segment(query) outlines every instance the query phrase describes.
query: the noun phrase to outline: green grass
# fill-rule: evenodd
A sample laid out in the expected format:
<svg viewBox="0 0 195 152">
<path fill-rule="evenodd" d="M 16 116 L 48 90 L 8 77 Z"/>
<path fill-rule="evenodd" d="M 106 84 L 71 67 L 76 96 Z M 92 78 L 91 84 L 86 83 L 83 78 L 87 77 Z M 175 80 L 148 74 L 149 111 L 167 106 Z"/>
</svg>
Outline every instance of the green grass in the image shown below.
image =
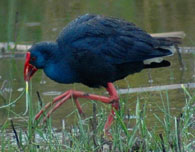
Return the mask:
<svg viewBox="0 0 195 152">
<path fill-rule="evenodd" d="M 56 131 L 52 126 L 52 119 L 49 119 L 44 125 L 40 122 L 34 121 L 34 116 L 40 107 L 34 109 L 31 104 L 31 100 L 29 95 L 29 102 L 28 119 L 23 118 L 23 122 L 21 123 L 13 119 L 13 123 L 12 130 L 10 120 L 5 121 L 1 126 L 0 131 L 1 135 L 0 140 L 1 144 L 0 151 L 27 151 L 38 152 L 47 150 L 48 151 L 68 151 L 72 152 L 79 151 L 106 151 L 106 146 L 108 147 L 108 151 L 118 151 L 122 152 L 135 151 L 143 152 L 147 151 L 178 152 L 189 151 L 194 151 L 195 140 L 195 136 L 193 128 L 195 127 L 195 105 L 195 95 L 191 95 L 186 88 L 183 87 L 184 92 L 186 97 L 185 102 L 182 112 L 179 116 L 172 115 L 169 104 L 170 104 L 168 93 L 160 93 L 162 104 L 159 108 L 163 114 L 163 119 L 154 113 L 156 120 L 160 124 L 161 130 L 156 129 L 160 126 L 147 126 L 147 103 L 141 105 L 139 97 L 137 99 L 135 112 L 130 112 L 130 115 L 134 115 L 136 119 L 124 118 L 127 114 L 127 108 L 122 98 L 120 101 L 120 110 L 116 113 L 115 120 L 110 131 L 113 137 L 110 141 L 104 137 L 103 128 L 108 114 L 104 108 L 96 108 L 96 103 L 93 102 L 93 112 L 92 116 L 83 119 L 78 113 L 76 109 L 73 113 L 76 113 L 78 123 L 72 126 L 62 125 L 61 130 Z M 24 116 L 13 113 L 10 108 L 7 108 L 15 117 L 20 119 Z M 14 132 L 14 129 L 17 133 L 11 135 L 7 132 Z M 129 125 L 132 128 L 129 130 Z"/>
</svg>

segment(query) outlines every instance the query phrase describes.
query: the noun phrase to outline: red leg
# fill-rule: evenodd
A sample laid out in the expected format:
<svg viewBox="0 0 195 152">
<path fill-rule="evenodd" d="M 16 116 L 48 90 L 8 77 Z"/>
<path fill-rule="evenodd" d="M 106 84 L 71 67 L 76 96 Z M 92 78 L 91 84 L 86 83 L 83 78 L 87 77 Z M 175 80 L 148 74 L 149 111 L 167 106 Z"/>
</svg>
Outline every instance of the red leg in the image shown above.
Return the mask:
<svg viewBox="0 0 195 152">
<path fill-rule="evenodd" d="M 71 94 L 70 93 L 59 102 L 54 106 L 55 107 L 51 109 L 44 118 L 43 122 L 44 121 L 46 121 L 46 120 L 51 114 L 52 113 L 64 103 L 69 99 L 71 98 Z"/>
<path fill-rule="evenodd" d="M 88 94 L 80 91 L 68 90 L 70 91 L 67 91 L 63 94 L 55 98 L 54 99 L 52 103 L 49 103 L 41 110 L 40 111 L 35 117 L 35 120 L 39 119 L 39 118 L 43 113 L 45 111 L 55 103 L 58 102 L 70 94 L 70 96 L 76 98 L 80 97 L 81 98 L 85 98 L 93 100 L 101 101 L 105 103 L 110 103 L 110 101 L 108 97 L 100 96 L 92 94 Z M 75 100 L 75 102 L 79 111 L 81 111 L 81 106 L 79 106 L 80 104 L 79 105 L 78 100 Z M 66 99 L 67 100 L 70 98 Z"/>
<path fill-rule="evenodd" d="M 107 91 L 108 91 L 110 96 L 113 100 L 112 104 L 112 108 L 110 114 L 109 114 L 106 122 L 104 127 L 104 131 L 106 135 L 110 138 L 112 138 L 112 137 L 109 132 L 109 130 L 111 126 L 114 119 L 115 114 L 115 110 L 119 110 L 119 98 L 116 90 L 113 84 L 112 83 L 108 83 Z"/>
<path fill-rule="evenodd" d="M 82 114 L 80 115 L 84 114 L 84 113 L 79 102 L 77 98 L 74 98 L 74 101 L 78 110 L 79 114 Z"/>
<path fill-rule="evenodd" d="M 53 102 L 51 102 L 45 105 L 45 107 L 41 110 L 39 112 L 35 117 L 35 120 L 39 119 L 39 118 L 44 112 L 45 111 L 55 103 L 59 101 L 61 99 L 68 95 L 69 91 L 66 91 L 66 92 L 59 96 L 55 98 L 54 98 Z"/>
<path fill-rule="evenodd" d="M 35 120 L 39 119 L 39 118 L 43 113 L 45 111 L 55 103 L 59 101 L 63 98 L 67 96 L 69 94 L 70 90 L 68 91 L 67 91 L 61 95 L 55 98 L 54 98 L 53 102 L 46 104 L 44 108 L 41 110 L 40 111 L 35 117 Z M 83 115 L 84 113 L 77 98 L 74 98 L 74 101 L 79 112 L 79 113 Z"/>
<path fill-rule="evenodd" d="M 35 117 L 36 121 L 43 113 L 43 112 L 53 105 L 54 103 L 58 102 L 48 113 L 44 119 L 44 121 L 58 108 L 69 99 L 72 97 L 73 97 L 79 112 L 79 113 L 83 113 L 83 112 L 79 103 L 77 99 L 78 98 L 84 98 L 92 100 L 100 101 L 104 103 L 111 104 L 112 104 L 112 108 L 111 112 L 108 117 L 108 118 L 104 127 L 105 134 L 108 135 L 109 135 L 109 130 L 114 119 L 114 115 L 115 115 L 114 109 L 117 110 L 118 110 L 119 106 L 119 98 L 117 94 L 117 92 L 113 84 L 112 83 L 108 83 L 106 88 L 110 96 L 110 97 L 96 95 L 92 94 L 88 94 L 84 93 L 85 92 L 71 90 L 67 91 L 63 94 L 55 98 L 52 103 L 47 104 L 44 109 L 41 110 Z"/>
</svg>

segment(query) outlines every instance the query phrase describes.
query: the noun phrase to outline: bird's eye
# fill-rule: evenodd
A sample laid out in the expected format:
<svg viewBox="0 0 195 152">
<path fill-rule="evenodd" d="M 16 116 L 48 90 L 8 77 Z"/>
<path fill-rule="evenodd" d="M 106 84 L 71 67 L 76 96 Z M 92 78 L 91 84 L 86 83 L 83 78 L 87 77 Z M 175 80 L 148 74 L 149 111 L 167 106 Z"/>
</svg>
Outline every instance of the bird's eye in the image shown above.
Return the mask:
<svg viewBox="0 0 195 152">
<path fill-rule="evenodd" d="M 35 61 L 36 59 L 36 57 L 31 57 L 31 61 Z"/>
</svg>

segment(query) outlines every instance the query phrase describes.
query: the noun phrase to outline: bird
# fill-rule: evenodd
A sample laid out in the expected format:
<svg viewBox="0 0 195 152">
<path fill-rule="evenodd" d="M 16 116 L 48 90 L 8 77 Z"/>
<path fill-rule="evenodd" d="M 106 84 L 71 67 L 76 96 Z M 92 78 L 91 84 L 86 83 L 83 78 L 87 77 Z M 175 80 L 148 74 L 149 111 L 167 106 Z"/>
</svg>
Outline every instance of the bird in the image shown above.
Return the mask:
<svg viewBox="0 0 195 152">
<path fill-rule="evenodd" d="M 70 98 L 73 98 L 79 113 L 83 115 L 83 111 L 79 102 L 78 98 L 83 98 L 102 102 L 111 105 L 111 111 L 109 114 L 104 127 L 104 134 L 111 137 L 109 131 L 114 120 L 115 113 L 119 108 L 119 97 L 113 83 L 118 80 L 122 79 L 131 74 L 138 73 L 144 69 L 166 67 L 170 66 L 170 62 L 162 58 L 164 57 L 173 55 L 174 51 L 173 47 L 176 42 L 165 38 L 153 37 L 149 34 L 134 24 L 125 20 L 101 15 L 89 14 L 85 14 L 75 19 L 65 26 L 55 42 L 43 42 L 35 43 L 27 52 L 24 67 L 24 77 L 25 81 L 30 81 L 31 78 L 38 69 L 43 69 L 44 73 L 51 79 L 59 83 L 67 84 L 76 83 L 81 83 L 89 87 L 95 88 L 104 87 L 108 92 L 108 96 L 102 96 L 74 90 L 69 90 L 57 97 L 53 99 L 53 101 L 45 105 L 45 106 L 35 117 L 36 121 L 48 109 L 53 106 L 44 118 L 44 121 L 57 109 Z"/>
</svg>

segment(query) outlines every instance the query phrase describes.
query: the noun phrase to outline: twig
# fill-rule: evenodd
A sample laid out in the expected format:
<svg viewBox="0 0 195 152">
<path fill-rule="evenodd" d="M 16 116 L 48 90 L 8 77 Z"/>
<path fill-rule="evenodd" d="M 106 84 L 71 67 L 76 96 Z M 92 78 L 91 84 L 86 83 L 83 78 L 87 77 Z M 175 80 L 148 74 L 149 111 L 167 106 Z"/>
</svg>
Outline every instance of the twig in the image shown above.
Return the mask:
<svg viewBox="0 0 195 152">
<path fill-rule="evenodd" d="M 73 144 L 73 142 L 71 138 L 70 140 L 70 148 L 72 148 Z M 72 132 L 72 128 L 73 128 L 71 125 L 70 130 L 70 135 L 73 136 Z"/>
<path fill-rule="evenodd" d="M 181 152 L 181 142 L 180 129 L 180 125 L 179 127 L 180 122 L 180 118 L 181 117 L 177 118 L 177 130 L 178 144 L 179 152 Z M 181 116 L 182 116 L 182 115 L 181 114 Z"/>
<path fill-rule="evenodd" d="M 163 152 L 166 152 L 164 144 L 164 140 L 162 134 L 159 134 L 161 141 L 162 148 Z"/>
<path fill-rule="evenodd" d="M 93 123 L 95 127 L 94 128 L 95 130 L 98 122 L 97 121 L 96 113 L 97 115 L 97 109 L 96 111 L 97 107 L 96 109 L 96 103 L 93 103 Z"/>
<path fill-rule="evenodd" d="M 96 138 L 96 131 L 97 127 L 96 129 L 97 123 L 96 110 L 96 105 L 97 104 L 93 103 L 93 119 L 90 119 L 90 123 L 92 127 L 92 132 L 93 132 L 92 136 L 94 145 L 95 150 L 98 146 Z M 97 149 L 96 151 L 98 151 Z"/>
<path fill-rule="evenodd" d="M 42 108 L 43 104 L 42 99 L 41 99 L 39 91 L 36 91 L 39 103 L 41 108 Z"/>
<path fill-rule="evenodd" d="M 10 120 L 11 124 L 11 126 L 15 135 L 17 145 L 20 150 L 21 151 L 22 151 L 20 146 L 20 142 L 16 131 L 12 120 Z"/>
<path fill-rule="evenodd" d="M 147 71 L 148 75 L 148 80 L 149 78 L 148 82 L 150 83 L 150 87 L 152 85 L 153 81 L 151 73 L 151 69 L 148 69 L 148 73 Z"/>
<path fill-rule="evenodd" d="M 179 49 L 178 45 L 175 45 L 175 48 L 178 56 L 178 60 L 182 70 L 184 70 L 184 64 L 182 56 L 179 50 Z"/>
<path fill-rule="evenodd" d="M 65 132 L 64 134 L 65 128 L 65 120 L 63 118 L 62 123 L 62 144 L 65 144 Z"/>
<path fill-rule="evenodd" d="M 171 32 L 157 33 L 151 33 L 150 35 L 153 37 L 170 38 L 172 38 L 185 39 L 183 38 L 187 35 L 182 31 L 174 31 L 176 32 Z"/>
<path fill-rule="evenodd" d="M 17 11 L 15 15 L 15 19 L 14 30 L 14 40 L 15 44 L 14 51 L 16 51 L 16 47 L 17 43 L 16 44 L 17 34 L 18 29 L 17 31 L 18 25 L 18 20 L 19 12 Z"/>
<path fill-rule="evenodd" d="M 181 89 L 182 87 L 182 85 L 186 88 L 195 88 L 195 83 L 184 83 L 186 84 L 179 84 L 163 85 L 156 86 L 146 87 L 135 88 L 125 89 L 121 89 L 117 90 L 118 94 L 126 94 L 135 93 L 150 92 L 155 91 L 168 90 Z"/>
</svg>

